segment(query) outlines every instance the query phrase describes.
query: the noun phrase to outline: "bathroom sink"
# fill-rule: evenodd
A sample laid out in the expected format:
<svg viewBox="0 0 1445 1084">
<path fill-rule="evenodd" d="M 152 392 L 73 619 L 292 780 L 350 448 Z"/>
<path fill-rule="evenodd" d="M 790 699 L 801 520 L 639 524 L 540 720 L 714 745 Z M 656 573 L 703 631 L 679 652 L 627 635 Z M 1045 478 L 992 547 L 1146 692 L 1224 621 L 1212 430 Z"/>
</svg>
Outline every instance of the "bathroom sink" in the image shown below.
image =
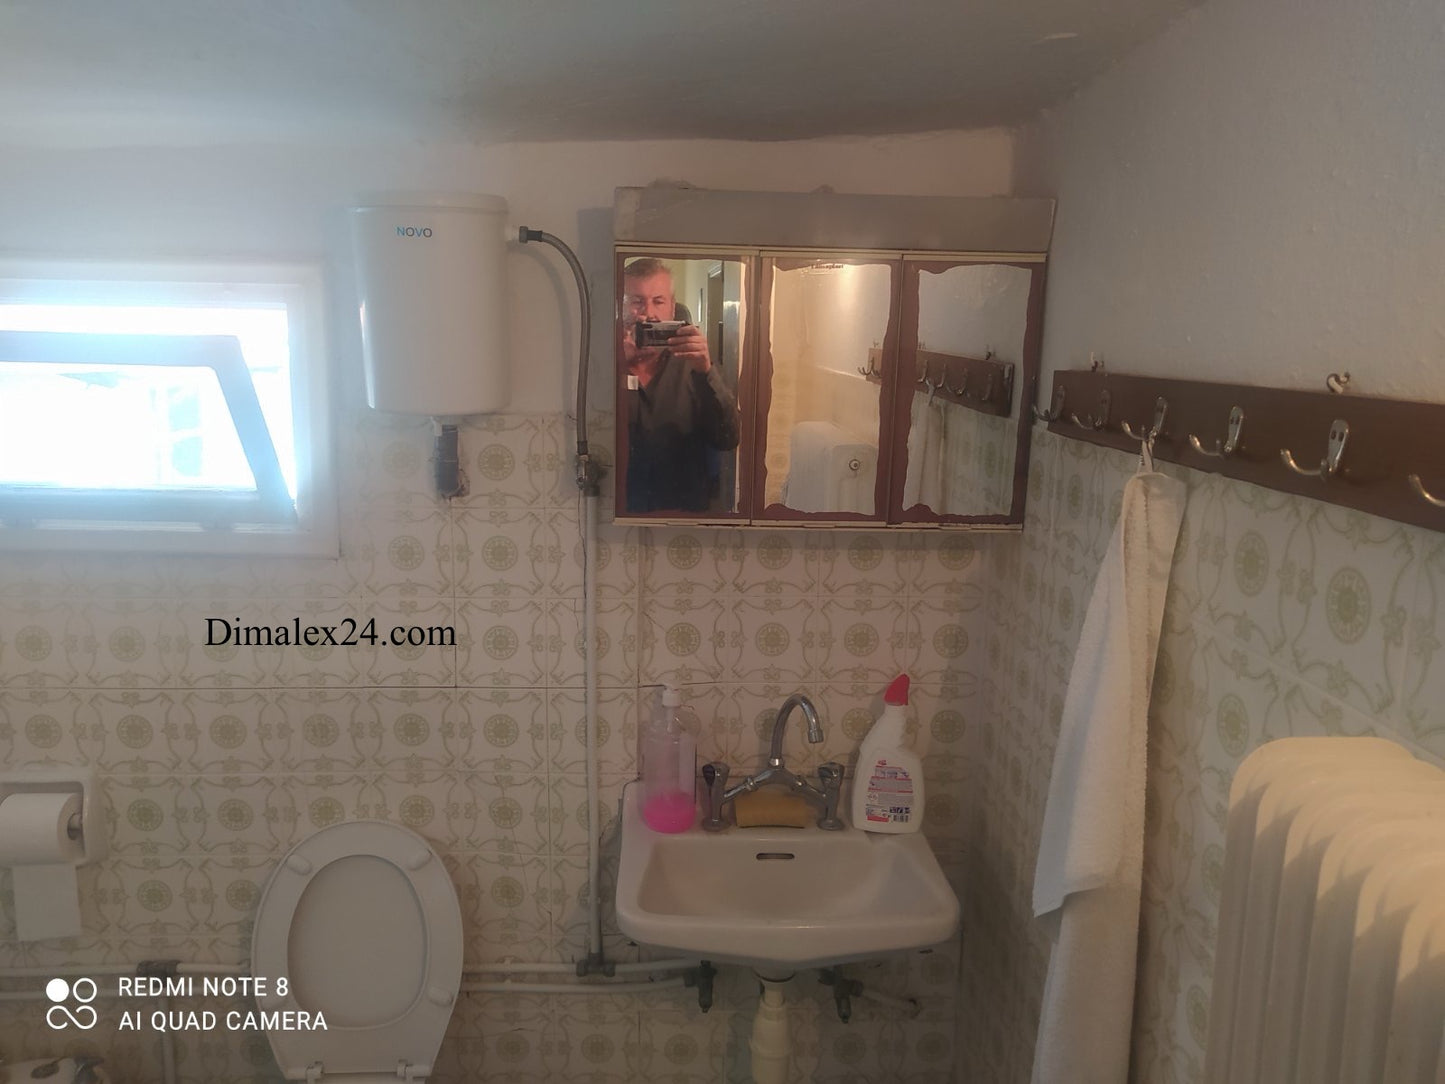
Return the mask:
<svg viewBox="0 0 1445 1084">
<path fill-rule="evenodd" d="M 959 905 L 926 841 L 919 834 L 879 835 L 853 829 L 735 828 L 709 833 L 696 826 L 678 834 L 659 834 L 644 825 L 637 807 L 638 786 L 629 786 L 624 793 L 616 906 L 619 928 L 637 942 L 722 962 L 794 969 L 828 966 L 879 954 L 929 946 L 949 939 L 957 928 Z"/>
</svg>

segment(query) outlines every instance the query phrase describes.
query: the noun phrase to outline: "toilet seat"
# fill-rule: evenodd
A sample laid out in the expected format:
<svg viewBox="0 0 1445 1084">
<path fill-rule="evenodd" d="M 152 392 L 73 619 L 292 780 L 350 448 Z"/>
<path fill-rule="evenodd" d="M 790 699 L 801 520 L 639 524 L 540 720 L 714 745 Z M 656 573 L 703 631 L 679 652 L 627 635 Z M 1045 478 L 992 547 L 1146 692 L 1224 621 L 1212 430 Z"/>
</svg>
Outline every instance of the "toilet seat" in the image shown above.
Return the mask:
<svg viewBox="0 0 1445 1084">
<path fill-rule="evenodd" d="M 257 911 L 251 953 L 251 974 L 266 987 L 255 999 L 262 1013 L 301 1012 L 324 1015 L 327 1030 L 267 1030 L 268 1039 L 286 1080 L 321 1080 L 338 1074 L 353 1080 L 424 1080 L 429 1074 L 447 1026 L 461 979 L 463 942 L 460 912 L 454 885 L 439 857 L 421 836 L 399 825 L 377 821 L 355 821 L 330 825 L 298 843 L 277 865 L 265 887 Z M 277 994 L 278 979 L 285 977 L 289 988 L 284 995 Z"/>
</svg>

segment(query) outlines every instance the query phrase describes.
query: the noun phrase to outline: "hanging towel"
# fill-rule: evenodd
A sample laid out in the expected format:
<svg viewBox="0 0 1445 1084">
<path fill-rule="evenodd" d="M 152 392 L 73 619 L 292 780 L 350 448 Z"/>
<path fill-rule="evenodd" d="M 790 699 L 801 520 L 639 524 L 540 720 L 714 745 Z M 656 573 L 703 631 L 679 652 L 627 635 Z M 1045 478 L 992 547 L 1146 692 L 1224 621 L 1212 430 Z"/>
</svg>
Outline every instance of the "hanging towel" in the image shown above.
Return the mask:
<svg viewBox="0 0 1445 1084">
<path fill-rule="evenodd" d="M 1170 568 L 1185 501 L 1184 484 L 1152 470 L 1152 462 L 1125 485 L 1120 518 L 1090 599 L 1065 698 L 1035 874 L 1033 907 L 1054 938 L 1046 982 L 1032 1077 L 1034 1084 L 1121 1084 L 1128 1079 L 1142 868 L 1148 700 Z"/>
<path fill-rule="evenodd" d="M 922 504 L 940 514 L 954 510 L 946 507 L 946 490 L 944 448 L 947 433 L 942 401 L 935 401 L 934 396 L 915 393 L 911 405 L 910 427 L 907 444 L 908 457 L 903 496 L 903 508 L 909 508 Z"/>
</svg>

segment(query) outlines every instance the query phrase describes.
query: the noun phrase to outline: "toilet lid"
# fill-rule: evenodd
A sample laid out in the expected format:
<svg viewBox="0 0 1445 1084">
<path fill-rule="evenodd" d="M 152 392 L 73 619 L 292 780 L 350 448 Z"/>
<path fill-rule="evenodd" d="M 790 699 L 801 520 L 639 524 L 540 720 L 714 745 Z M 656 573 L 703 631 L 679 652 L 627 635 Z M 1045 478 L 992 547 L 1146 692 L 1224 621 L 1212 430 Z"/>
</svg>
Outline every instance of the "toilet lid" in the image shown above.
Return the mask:
<svg viewBox="0 0 1445 1084">
<path fill-rule="evenodd" d="M 441 860 L 422 837 L 401 826 L 379 821 L 354 821 L 327 826 L 296 845 L 278 864 L 264 889 L 256 915 L 251 958 L 251 974 L 266 987 L 256 998 L 261 1013 L 294 1013 L 266 1032 L 286 1080 L 305 1080 L 308 1067 L 319 1062 L 324 1075 L 382 1073 L 395 1076 L 399 1064 L 411 1065 L 421 1076 L 429 1073 L 448 1023 L 461 978 L 463 942 L 460 913 L 454 886 Z M 317 1013 L 323 1014 L 327 1030 L 315 1030 Z M 287 992 L 278 993 L 283 977 Z"/>
</svg>

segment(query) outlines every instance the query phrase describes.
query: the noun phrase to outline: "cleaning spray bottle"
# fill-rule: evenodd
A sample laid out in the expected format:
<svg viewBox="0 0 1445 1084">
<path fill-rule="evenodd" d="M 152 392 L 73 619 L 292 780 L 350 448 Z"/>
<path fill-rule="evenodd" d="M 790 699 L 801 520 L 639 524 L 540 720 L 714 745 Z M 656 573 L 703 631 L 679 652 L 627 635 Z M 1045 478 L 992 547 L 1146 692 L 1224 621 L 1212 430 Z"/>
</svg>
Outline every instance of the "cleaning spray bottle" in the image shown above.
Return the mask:
<svg viewBox="0 0 1445 1084">
<path fill-rule="evenodd" d="M 921 826 L 924 806 L 924 783 L 920 757 L 903 744 L 910 679 L 905 673 L 898 676 L 885 690 L 883 711 L 861 744 L 852 793 L 852 823 L 855 828 L 882 833 L 902 833 L 918 831 Z"/>
<path fill-rule="evenodd" d="M 696 814 L 696 745 L 697 721 L 695 713 L 683 703 L 680 691 L 673 685 L 664 686 L 641 741 L 642 781 L 641 811 L 644 822 L 655 831 L 669 833 L 684 832 L 693 825 Z"/>
</svg>

